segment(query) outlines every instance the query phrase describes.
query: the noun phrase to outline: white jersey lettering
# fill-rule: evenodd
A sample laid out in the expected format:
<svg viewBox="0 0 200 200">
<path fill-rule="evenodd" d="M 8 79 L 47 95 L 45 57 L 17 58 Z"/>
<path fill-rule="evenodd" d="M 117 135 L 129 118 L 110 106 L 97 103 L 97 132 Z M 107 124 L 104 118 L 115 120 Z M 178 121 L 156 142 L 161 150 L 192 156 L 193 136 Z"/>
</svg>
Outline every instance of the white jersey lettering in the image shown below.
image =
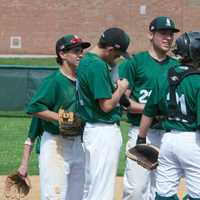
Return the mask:
<svg viewBox="0 0 200 200">
<path fill-rule="evenodd" d="M 139 102 L 145 104 L 146 103 L 148 98 L 151 94 L 152 90 L 149 91 L 145 89 L 141 90 L 140 89 L 140 94 L 141 96 L 139 98 Z"/>
</svg>

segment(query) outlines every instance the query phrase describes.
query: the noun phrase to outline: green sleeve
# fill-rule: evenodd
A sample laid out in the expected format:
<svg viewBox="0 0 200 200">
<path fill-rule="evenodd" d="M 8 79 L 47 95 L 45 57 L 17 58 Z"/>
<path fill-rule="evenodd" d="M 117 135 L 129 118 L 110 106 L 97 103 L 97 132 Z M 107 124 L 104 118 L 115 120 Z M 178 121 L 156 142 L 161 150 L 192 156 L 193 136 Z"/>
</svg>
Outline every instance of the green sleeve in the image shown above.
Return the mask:
<svg viewBox="0 0 200 200">
<path fill-rule="evenodd" d="M 112 85 L 111 78 L 109 72 L 108 67 L 106 64 L 99 62 L 95 62 L 97 63 L 91 63 L 95 66 L 90 68 L 89 76 L 90 78 L 88 79 L 90 91 L 92 92 L 94 99 L 108 99 L 112 97 Z"/>
<path fill-rule="evenodd" d="M 34 140 L 39 136 L 41 136 L 43 132 L 42 121 L 40 118 L 34 117 L 33 117 L 31 121 L 31 124 L 29 129 L 28 136 L 32 141 L 36 141 Z"/>
<path fill-rule="evenodd" d="M 40 112 L 42 111 L 52 109 L 50 108 L 54 105 L 56 94 L 56 84 L 54 79 L 45 79 L 41 84 L 39 88 L 36 92 L 26 110 L 27 113 L 31 113 Z"/>
<path fill-rule="evenodd" d="M 122 78 L 126 78 L 128 80 L 129 84 L 129 89 L 133 90 L 134 86 L 135 79 L 136 75 L 136 61 L 134 57 L 133 57 L 129 59 L 127 59 L 119 65 L 119 77 Z"/>
</svg>

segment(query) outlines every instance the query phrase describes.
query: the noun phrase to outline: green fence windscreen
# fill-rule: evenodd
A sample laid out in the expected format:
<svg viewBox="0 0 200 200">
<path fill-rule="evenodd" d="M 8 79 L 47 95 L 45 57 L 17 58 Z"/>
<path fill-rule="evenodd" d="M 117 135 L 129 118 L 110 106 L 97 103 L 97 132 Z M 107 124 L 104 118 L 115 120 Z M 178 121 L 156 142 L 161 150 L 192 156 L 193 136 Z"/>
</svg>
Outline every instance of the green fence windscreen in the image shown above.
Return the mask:
<svg viewBox="0 0 200 200">
<path fill-rule="evenodd" d="M 22 111 L 30 100 L 33 95 L 41 82 L 42 79 L 46 77 L 57 69 L 57 67 L 48 67 L 50 68 L 44 67 L 28 67 L 22 66 L 24 67 L 12 66 L 0 66 L 0 111 Z"/>
</svg>

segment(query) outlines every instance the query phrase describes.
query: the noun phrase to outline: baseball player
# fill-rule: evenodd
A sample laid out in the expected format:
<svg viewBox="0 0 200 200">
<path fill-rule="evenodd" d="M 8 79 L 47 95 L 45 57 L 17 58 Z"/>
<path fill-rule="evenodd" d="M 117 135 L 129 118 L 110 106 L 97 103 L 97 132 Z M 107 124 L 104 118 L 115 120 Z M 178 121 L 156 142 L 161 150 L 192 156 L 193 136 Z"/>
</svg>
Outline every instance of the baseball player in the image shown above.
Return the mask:
<svg viewBox="0 0 200 200">
<path fill-rule="evenodd" d="M 83 42 L 77 35 L 68 34 L 59 39 L 56 44 L 57 63 L 61 66 L 58 70 L 46 78 L 44 80 L 29 104 L 27 108 L 27 113 L 31 114 L 41 119 L 43 132 L 41 139 L 39 162 L 41 193 L 41 199 L 44 200 L 50 199 L 55 200 L 55 199 L 70 200 L 81 200 L 83 192 L 84 176 L 84 154 L 80 134 L 72 137 L 66 137 L 62 136 L 59 130 L 59 116 L 58 111 L 61 107 L 67 111 L 76 112 L 76 80 L 75 71 L 83 55 L 83 50 L 91 45 L 89 42 Z"/>
<path fill-rule="evenodd" d="M 85 177 L 84 194 L 82 200 L 112 200 L 114 195 L 115 178 L 117 170 L 118 162 L 122 140 L 120 129 L 118 125 L 120 120 L 121 114 L 120 108 L 118 105 L 119 100 L 128 87 L 128 83 L 126 79 L 118 80 L 117 83 L 117 89 L 112 82 L 109 69 L 109 65 L 111 66 L 114 60 L 120 56 L 125 54 L 129 44 L 129 37 L 121 28 L 108 28 L 101 36 L 98 43 L 91 51 L 87 53 L 81 61 L 77 70 L 79 102 L 79 113 L 86 123 L 83 135 L 83 143 L 85 151 L 86 166 L 85 167 Z"/>
<path fill-rule="evenodd" d="M 160 16 L 152 20 L 149 26 L 149 32 L 148 36 L 150 41 L 150 47 L 148 51 L 141 52 L 134 55 L 119 66 L 119 76 L 128 80 L 129 84 L 130 96 L 131 100 L 131 104 L 128 108 L 128 115 L 127 113 L 128 120 L 131 125 L 129 129 L 128 136 L 129 137 L 127 145 L 127 149 L 132 147 L 141 142 L 142 138 L 137 138 L 141 116 L 141 112 L 143 112 L 144 106 L 147 100 L 151 93 L 155 83 L 156 78 L 163 74 L 167 73 L 167 68 L 177 65 L 177 61 L 169 56 L 168 57 L 168 53 L 171 47 L 174 37 L 174 33 L 179 31 L 175 26 L 174 22 L 168 17 L 164 16 Z M 150 200 L 154 199 L 154 191 L 155 187 L 154 174 L 137 165 L 138 164 L 128 158 L 127 159 L 124 177 L 124 181 L 123 200 Z M 156 146 L 160 146 L 160 130 L 150 129 L 147 139 L 147 142 L 155 145 Z M 140 105 L 136 105 L 136 101 Z"/>
<path fill-rule="evenodd" d="M 140 126 L 139 137 L 144 139 L 151 124 L 154 117 L 159 114 L 163 115 L 164 119 L 160 121 L 159 125 L 166 131 L 163 135 L 160 148 L 159 163 L 156 174 L 156 200 L 178 199 L 176 194 L 178 185 L 181 177 L 185 175 L 186 182 L 186 186 L 188 194 L 188 198 L 192 200 L 200 200 L 200 136 L 199 132 L 200 118 L 200 73 L 199 69 L 200 65 L 200 32 L 188 32 L 181 35 L 176 41 L 175 54 L 181 57 L 182 61 L 181 65 L 174 68 L 170 68 L 168 72 L 168 77 L 165 73 L 161 75 L 155 85 L 155 87 L 145 107 Z"/>
</svg>

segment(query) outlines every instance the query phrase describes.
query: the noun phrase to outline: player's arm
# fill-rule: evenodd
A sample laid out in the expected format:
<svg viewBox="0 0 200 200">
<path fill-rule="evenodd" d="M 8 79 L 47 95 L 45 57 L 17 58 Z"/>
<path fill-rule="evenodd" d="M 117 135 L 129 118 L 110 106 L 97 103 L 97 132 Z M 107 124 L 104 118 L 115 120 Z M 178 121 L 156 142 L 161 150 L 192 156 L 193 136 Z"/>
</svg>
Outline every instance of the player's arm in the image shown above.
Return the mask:
<svg viewBox="0 0 200 200">
<path fill-rule="evenodd" d="M 142 113 L 144 109 L 144 105 L 146 104 L 142 104 L 135 101 L 130 98 L 131 90 L 129 89 L 127 89 L 124 95 L 124 98 L 122 95 L 122 99 L 121 97 L 119 104 L 120 102 L 121 107 L 122 105 L 124 109 L 125 110 L 130 113 Z"/>
<path fill-rule="evenodd" d="M 130 103 L 130 105 L 127 109 L 128 112 L 131 113 L 143 113 L 144 108 L 145 104 L 139 103 L 131 99 L 129 99 Z"/>
<path fill-rule="evenodd" d="M 23 153 L 20 165 L 18 169 L 19 174 L 24 177 L 28 174 L 28 167 L 29 159 L 31 155 L 32 150 L 34 145 L 34 142 L 38 136 L 42 135 L 43 130 L 42 126 L 42 122 L 41 121 L 39 118 L 33 117 L 31 121 L 31 124 L 29 129 L 28 136 L 24 144 Z"/>
<path fill-rule="evenodd" d="M 117 87 L 113 94 L 112 93 L 112 98 L 108 99 L 99 99 L 99 104 L 101 109 L 105 112 L 109 112 L 115 107 L 116 107 L 119 102 L 122 95 L 124 94 L 128 87 L 128 81 L 125 79 L 121 79 L 123 80 L 117 80 Z"/>
<path fill-rule="evenodd" d="M 50 109 L 54 103 L 56 98 L 56 82 L 53 80 L 51 80 L 47 79 L 49 80 L 44 80 L 41 85 L 38 89 L 36 93 L 33 97 L 30 103 L 27 108 L 27 113 L 34 116 L 42 119 L 48 121 L 57 121 L 58 119 L 58 113 L 54 111 L 50 110 Z"/>
<path fill-rule="evenodd" d="M 151 117 L 149 117 L 143 114 L 140 122 L 139 135 L 138 133 L 139 137 L 144 138 L 147 136 L 147 133 L 150 127 L 153 120 L 153 118 Z"/>
<path fill-rule="evenodd" d="M 137 144 L 146 143 L 146 138 L 148 131 L 151 126 L 152 122 L 154 118 L 158 113 L 158 104 L 159 98 L 158 93 L 158 89 L 156 85 L 154 88 L 154 89 L 151 94 L 146 104 L 145 105 L 144 109 L 140 123 L 139 132 L 138 137 L 136 142 Z"/>
<path fill-rule="evenodd" d="M 124 60 L 124 62 L 123 62 L 119 65 L 119 69 L 118 74 L 119 72 L 119 77 L 128 79 L 129 84 L 129 88 L 126 92 L 126 94 L 129 98 L 131 94 L 131 93 L 134 89 L 136 73 L 137 70 L 136 69 L 137 63 L 135 58 L 133 57 L 130 59 Z M 130 105 L 126 110 L 131 113 L 142 113 L 144 109 L 144 104 L 137 102 L 130 98 L 129 99 Z"/>
<path fill-rule="evenodd" d="M 34 113 L 31 114 L 33 115 L 47 121 L 58 121 L 59 117 L 58 113 L 48 110 L 43 111 Z"/>
<path fill-rule="evenodd" d="M 139 133 L 137 137 L 136 144 L 146 144 L 146 137 L 149 129 L 152 123 L 153 119 L 153 117 L 149 117 L 143 114 L 140 122 Z"/>
<path fill-rule="evenodd" d="M 28 168 L 29 158 L 30 158 L 33 146 L 33 143 L 30 138 L 27 138 L 27 139 L 24 144 L 23 154 L 19 168 L 18 167 L 18 172 L 21 176 L 26 177 L 28 173 Z"/>
</svg>

